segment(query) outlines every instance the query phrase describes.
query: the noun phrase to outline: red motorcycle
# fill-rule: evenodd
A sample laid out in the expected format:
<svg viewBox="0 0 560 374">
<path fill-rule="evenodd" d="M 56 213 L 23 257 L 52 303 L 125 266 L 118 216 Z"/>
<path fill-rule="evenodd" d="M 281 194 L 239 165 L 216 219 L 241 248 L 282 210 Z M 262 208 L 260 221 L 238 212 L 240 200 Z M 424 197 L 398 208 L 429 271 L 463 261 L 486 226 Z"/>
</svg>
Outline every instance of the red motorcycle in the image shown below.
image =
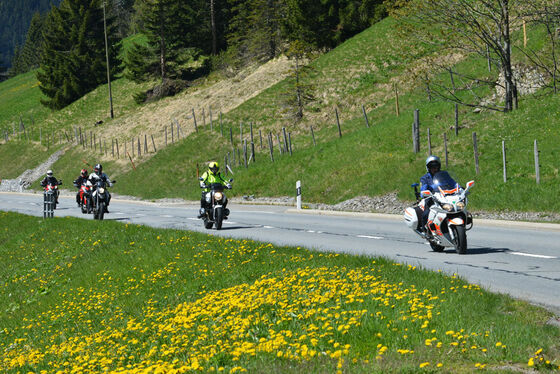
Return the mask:
<svg viewBox="0 0 560 374">
<path fill-rule="evenodd" d="M 90 182 L 86 181 L 79 186 L 75 183 L 74 186 L 79 188 L 79 204 L 82 214 L 88 214 L 92 212 L 91 192 L 92 186 Z"/>
<path fill-rule="evenodd" d="M 52 205 L 52 210 L 56 209 L 56 206 L 58 202 L 59 191 L 58 190 L 58 185 L 62 185 L 62 181 L 59 181 L 59 184 L 57 185 L 51 183 L 47 183 L 44 187 L 44 201 L 47 203 L 51 203 Z"/>
</svg>

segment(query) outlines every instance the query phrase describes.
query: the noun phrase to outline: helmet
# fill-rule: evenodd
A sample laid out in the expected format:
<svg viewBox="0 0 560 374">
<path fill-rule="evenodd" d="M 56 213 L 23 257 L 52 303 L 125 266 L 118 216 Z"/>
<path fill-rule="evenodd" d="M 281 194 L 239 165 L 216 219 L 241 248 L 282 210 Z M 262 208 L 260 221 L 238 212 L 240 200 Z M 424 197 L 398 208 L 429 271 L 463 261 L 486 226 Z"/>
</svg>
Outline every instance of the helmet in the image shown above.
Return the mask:
<svg viewBox="0 0 560 374">
<path fill-rule="evenodd" d="M 102 165 L 100 164 L 96 164 L 94 167 L 94 171 L 98 174 L 102 173 Z"/>
<path fill-rule="evenodd" d="M 209 166 L 209 170 L 214 174 L 216 174 L 219 170 L 219 164 L 216 162 L 210 162 Z"/>
<path fill-rule="evenodd" d="M 83 168 L 85 169 L 81 169 L 80 175 L 83 177 L 86 177 L 88 174 L 87 169 Z"/>
<path fill-rule="evenodd" d="M 441 162 L 439 157 L 432 155 L 430 155 L 426 160 L 425 164 L 428 172 L 430 171 L 430 166 L 436 166 L 439 168 L 441 168 Z"/>
<path fill-rule="evenodd" d="M 46 173 L 47 177 L 51 177 L 53 176 L 53 172 L 50 168 Z"/>
</svg>

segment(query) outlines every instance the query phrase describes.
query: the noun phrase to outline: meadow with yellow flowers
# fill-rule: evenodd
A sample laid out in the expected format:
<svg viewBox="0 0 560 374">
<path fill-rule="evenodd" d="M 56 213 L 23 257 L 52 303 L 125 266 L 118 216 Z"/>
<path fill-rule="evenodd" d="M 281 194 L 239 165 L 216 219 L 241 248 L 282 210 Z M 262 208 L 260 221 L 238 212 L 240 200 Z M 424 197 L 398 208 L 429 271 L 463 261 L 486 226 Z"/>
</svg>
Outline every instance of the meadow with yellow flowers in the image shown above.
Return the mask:
<svg viewBox="0 0 560 374">
<path fill-rule="evenodd" d="M 316 252 L 301 248 L 278 247 L 268 243 L 220 238 L 194 232 L 155 229 L 111 221 L 95 222 L 72 218 L 44 219 L 11 213 L 0 212 L 0 317 L 0 373 L 130 373 L 239 372 L 294 373 L 451 372 L 539 370 L 560 372 L 560 329 L 545 323 L 552 315 L 547 311 L 507 297 L 490 293 L 453 275 L 431 272 L 379 258 Z"/>
</svg>

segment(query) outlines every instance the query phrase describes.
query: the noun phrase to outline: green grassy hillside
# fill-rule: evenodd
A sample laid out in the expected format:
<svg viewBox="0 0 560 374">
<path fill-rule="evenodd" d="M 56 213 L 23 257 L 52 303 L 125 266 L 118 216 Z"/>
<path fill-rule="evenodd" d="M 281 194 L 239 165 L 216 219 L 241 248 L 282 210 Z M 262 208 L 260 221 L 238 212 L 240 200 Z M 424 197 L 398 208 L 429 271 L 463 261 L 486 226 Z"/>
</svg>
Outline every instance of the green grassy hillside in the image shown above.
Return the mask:
<svg viewBox="0 0 560 374">
<path fill-rule="evenodd" d="M 289 85 L 285 79 L 223 115 L 223 137 L 215 120 L 213 133 L 208 126 L 152 156 L 138 158 L 131 153 L 136 170 L 125 156 L 118 160 L 81 147 L 73 147 L 53 167 L 66 181 L 75 178 L 84 161 L 91 165 L 101 160 L 111 176 L 119 180 L 114 192 L 139 196 L 149 199 L 168 197 L 198 198 L 196 168 L 215 158 L 223 164 L 225 156 L 241 150 L 240 123 L 243 127 L 243 139 L 249 138 L 249 122 L 253 122 L 257 156 L 256 163 L 250 162 L 248 170 L 237 162 L 232 164 L 236 181 L 232 194 L 266 196 L 293 195 L 296 180 L 302 180 L 304 201 L 335 203 L 360 195 L 377 195 L 396 191 L 401 199 L 412 200 L 410 185 L 424 173 L 424 160 L 428 153 L 427 130 L 431 133 L 432 152 L 444 158 L 443 135 L 447 135 L 449 168 L 461 183 L 473 179 L 477 182 L 470 201 L 472 209 L 560 212 L 560 204 L 555 197 L 560 192 L 558 150 L 560 135 L 557 130 L 559 96 L 555 95 L 522 96 L 519 110 L 507 114 L 488 111 L 476 113 L 470 108 L 460 107 L 460 136 L 454 135 L 454 104 L 442 101 L 429 101 L 424 89 L 414 82 L 411 76 L 426 68 L 426 58 L 441 53 L 433 47 L 418 45 L 393 33 L 395 21 L 387 18 L 312 62 L 312 81 L 316 88 L 316 101 L 311 104 L 303 122 L 291 125 L 279 109 Z M 42 124 L 66 129 L 73 123 L 93 123 L 106 108 L 106 87 L 102 87 L 62 111 L 53 114 Z M 140 108 L 133 103 L 129 94 L 140 87 L 122 79 L 115 82 L 115 94 L 121 104 L 120 117 L 106 123 L 114 131 Z M 488 73 L 485 60 L 452 56 L 457 61 L 456 70 L 495 80 L 496 71 Z M 412 153 L 411 127 L 414 109 L 420 109 L 421 133 L 421 153 Z M 294 150 L 293 156 L 279 154 L 277 140 L 282 125 L 291 133 Z M 503 183 L 501 141 L 507 141 L 508 182 Z M 536 185 L 533 146 L 538 141 L 540 156 L 540 184 Z M 473 151 L 473 132 L 477 133 L 480 173 L 476 175 Z M 274 135 L 274 164 L 270 159 L 266 137 L 270 130 Z M 182 96 L 146 106 L 145 110 L 188 98 L 190 90 Z M 338 137 L 334 107 L 339 109 L 343 138 Z M 138 122 L 136 130 L 127 128 L 128 135 L 142 135 L 144 124 Z M 395 114 L 394 84 L 398 87 L 400 115 Z M 365 128 L 361 105 L 366 109 L 371 127 Z M 515 51 L 514 58 L 518 63 L 526 61 L 521 53 Z M 309 125 L 314 127 L 317 146 L 313 146 Z M 539 35 L 535 30 L 529 43 L 539 43 Z M 6 147 L 0 146 L 0 158 L 8 158 Z M 489 89 L 478 89 L 478 95 L 489 96 Z M 235 146 L 230 144 L 229 133 L 231 127 Z M 263 136 L 263 150 L 260 146 L 259 130 Z M 22 165 L 29 162 L 22 158 L 16 164 Z M 192 119 L 182 124 L 192 127 Z M 446 74 L 434 78 L 448 79 Z"/>
</svg>

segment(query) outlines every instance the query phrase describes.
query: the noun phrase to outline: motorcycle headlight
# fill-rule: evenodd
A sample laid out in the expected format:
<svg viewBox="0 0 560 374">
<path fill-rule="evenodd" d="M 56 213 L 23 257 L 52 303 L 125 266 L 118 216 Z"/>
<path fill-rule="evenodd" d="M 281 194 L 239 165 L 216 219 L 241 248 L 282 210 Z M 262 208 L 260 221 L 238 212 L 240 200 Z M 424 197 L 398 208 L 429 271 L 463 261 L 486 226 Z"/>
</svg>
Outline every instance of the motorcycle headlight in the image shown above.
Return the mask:
<svg viewBox="0 0 560 374">
<path fill-rule="evenodd" d="M 220 192 L 215 192 L 214 196 L 217 201 L 222 200 L 223 196 L 224 195 Z"/>
<path fill-rule="evenodd" d="M 447 212 L 453 211 L 453 206 L 451 204 L 445 203 L 447 204 L 443 204 L 442 207 L 444 210 L 449 211 Z"/>
<path fill-rule="evenodd" d="M 99 193 L 103 194 L 105 191 L 105 189 L 103 188 L 99 188 Z"/>
<path fill-rule="evenodd" d="M 463 210 L 465 207 L 465 203 L 463 202 L 458 202 L 456 205 L 458 210 Z"/>
</svg>

